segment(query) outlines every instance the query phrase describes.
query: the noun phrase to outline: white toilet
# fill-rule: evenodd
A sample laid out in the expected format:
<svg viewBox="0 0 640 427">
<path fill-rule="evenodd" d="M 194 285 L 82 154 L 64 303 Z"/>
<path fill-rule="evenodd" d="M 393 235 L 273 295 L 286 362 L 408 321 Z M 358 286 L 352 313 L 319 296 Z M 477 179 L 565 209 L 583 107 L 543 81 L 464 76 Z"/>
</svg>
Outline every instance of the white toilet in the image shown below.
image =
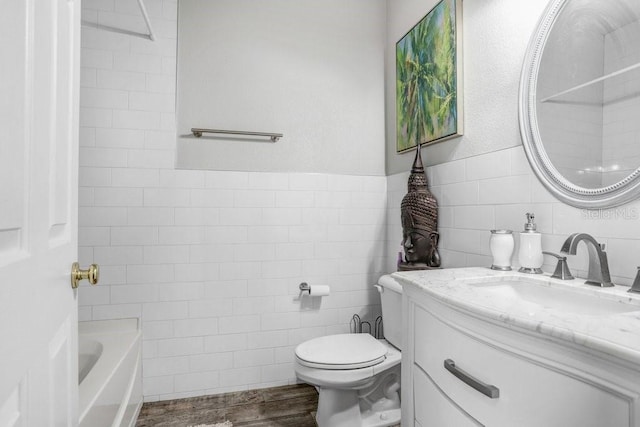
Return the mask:
<svg viewBox="0 0 640 427">
<path fill-rule="evenodd" d="M 386 340 L 377 340 L 367 333 L 357 334 L 342 334 L 319 337 L 300 344 L 295 351 L 295 369 L 297 377 L 301 380 L 319 388 L 319 399 L 316 420 L 319 427 L 377 427 L 392 426 L 400 423 L 400 380 L 402 309 L 402 288 L 391 276 L 385 275 L 380 278 L 376 286 L 381 296 L 384 333 Z"/>
</svg>

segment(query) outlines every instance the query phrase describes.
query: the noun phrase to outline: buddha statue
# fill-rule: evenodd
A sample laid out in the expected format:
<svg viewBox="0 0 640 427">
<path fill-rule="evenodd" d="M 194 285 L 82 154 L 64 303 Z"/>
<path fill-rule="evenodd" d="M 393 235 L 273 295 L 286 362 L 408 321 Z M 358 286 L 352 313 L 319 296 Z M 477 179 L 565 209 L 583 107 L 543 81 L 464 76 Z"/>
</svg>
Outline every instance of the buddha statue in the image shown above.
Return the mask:
<svg viewBox="0 0 640 427">
<path fill-rule="evenodd" d="M 408 181 L 408 192 L 404 197 L 401 203 L 401 220 L 403 231 L 403 237 L 402 244 L 404 252 L 404 259 L 398 262 L 398 271 L 428 269 L 440 267 L 440 256 L 437 248 L 439 237 L 437 230 L 437 201 L 429 189 L 421 157 L 420 147 L 416 147 L 416 155 Z"/>
</svg>

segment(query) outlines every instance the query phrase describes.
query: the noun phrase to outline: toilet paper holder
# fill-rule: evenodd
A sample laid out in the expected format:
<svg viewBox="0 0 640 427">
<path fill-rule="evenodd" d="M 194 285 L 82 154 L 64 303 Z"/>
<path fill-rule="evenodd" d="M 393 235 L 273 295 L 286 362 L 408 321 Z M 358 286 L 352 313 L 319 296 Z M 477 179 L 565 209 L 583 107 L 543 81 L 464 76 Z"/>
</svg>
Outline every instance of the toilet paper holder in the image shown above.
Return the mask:
<svg viewBox="0 0 640 427">
<path fill-rule="evenodd" d="M 316 297 L 325 297 L 330 295 L 330 287 L 326 285 L 316 285 L 312 286 L 305 282 L 301 282 L 299 286 L 300 293 L 299 298 L 303 296 Z"/>
<path fill-rule="evenodd" d="M 301 282 L 299 286 L 300 294 L 301 297 L 303 293 L 305 293 L 309 296 L 311 292 L 311 288 L 309 284 L 305 282 Z"/>
</svg>

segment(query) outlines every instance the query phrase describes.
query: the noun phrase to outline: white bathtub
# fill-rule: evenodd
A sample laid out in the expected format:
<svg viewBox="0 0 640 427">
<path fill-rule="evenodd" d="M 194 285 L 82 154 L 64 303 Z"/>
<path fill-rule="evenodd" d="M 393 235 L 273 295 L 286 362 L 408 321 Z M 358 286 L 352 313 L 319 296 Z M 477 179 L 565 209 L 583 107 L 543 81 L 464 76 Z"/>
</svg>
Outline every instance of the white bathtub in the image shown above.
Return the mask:
<svg viewBox="0 0 640 427">
<path fill-rule="evenodd" d="M 118 320 L 79 322 L 79 401 L 80 427 L 130 427 L 134 425 L 142 405 L 141 354 L 141 334 L 137 319 L 123 319 Z"/>
</svg>

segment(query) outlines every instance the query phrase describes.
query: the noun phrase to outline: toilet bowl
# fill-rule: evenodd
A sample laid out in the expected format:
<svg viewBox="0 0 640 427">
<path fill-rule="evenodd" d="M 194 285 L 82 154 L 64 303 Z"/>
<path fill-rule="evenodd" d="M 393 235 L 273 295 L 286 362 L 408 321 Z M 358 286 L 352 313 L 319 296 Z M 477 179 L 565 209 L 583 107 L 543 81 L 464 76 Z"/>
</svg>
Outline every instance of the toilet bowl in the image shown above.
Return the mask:
<svg viewBox="0 0 640 427">
<path fill-rule="evenodd" d="M 318 409 L 316 417 L 318 427 L 382 427 L 400 424 L 400 370 L 401 354 L 399 345 L 401 341 L 401 286 L 389 276 L 383 276 L 376 286 L 381 296 L 383 319 L 386 339 L 378 340 L 368 334 L 338 334 L 316 338 L 302 343 L 295 349 L 295 372 L 300 380 L 317 387 L 319 391 Z"/>
</svg>

